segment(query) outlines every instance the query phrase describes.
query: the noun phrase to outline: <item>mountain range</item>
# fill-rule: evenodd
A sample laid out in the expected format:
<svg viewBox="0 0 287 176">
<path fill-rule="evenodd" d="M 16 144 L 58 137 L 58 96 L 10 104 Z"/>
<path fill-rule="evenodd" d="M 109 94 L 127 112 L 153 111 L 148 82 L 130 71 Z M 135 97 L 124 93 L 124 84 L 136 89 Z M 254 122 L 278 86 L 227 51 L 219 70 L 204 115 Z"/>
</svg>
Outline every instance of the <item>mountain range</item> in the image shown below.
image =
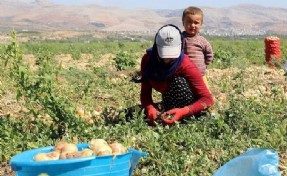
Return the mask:
<svg viewBox="0 0 287 176">
<path fill-rule="evenodd" d="M 13 28 L 22 31 L 57 31 L 61 30 L 78 31 L 97 31 L 120 32 L 136 32 L 146 34 L 156 31 L 161 26 L 168 23 L 172 23 L 182 28 L 181 17 L 183 9 L 168 9 L 164 10 L 160 9 L 156 10 L 152 9 L 127 9 L 112 7 L 103 7 L 95 5 L 83 6 L 61 5 L 52 3 L 48 0 L 37 0 L 30 2 L 19 0 L 0 0 L 0 7 L 1 11 L 0 16 L 0 32 L 8 31 Z M 249 4 L 241 4 L 243 5 L 233 6 L 226 8 L 199 7 L 204 11 L 204 21 L 202 29 L 202 33 L 210 35 L 224 36 L 237 35 L 257 35 L 274 34 L 287 35 L 287 9 L 281 8 L 272 8 Z"/>
</svg>

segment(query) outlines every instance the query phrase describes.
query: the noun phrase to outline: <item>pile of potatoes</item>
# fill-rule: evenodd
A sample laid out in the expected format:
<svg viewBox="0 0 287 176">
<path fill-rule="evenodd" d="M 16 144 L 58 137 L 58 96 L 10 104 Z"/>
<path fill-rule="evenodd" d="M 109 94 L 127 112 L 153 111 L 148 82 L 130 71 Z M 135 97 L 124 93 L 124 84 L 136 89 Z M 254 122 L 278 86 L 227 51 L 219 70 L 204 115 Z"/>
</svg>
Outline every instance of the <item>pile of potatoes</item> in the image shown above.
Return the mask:
<svg viewBox="0 0 287 176">
<path fill-rule="evenodd" d="M 61 141 L 57 143 L 56 144 L 51 152 L 47 153 L 38 153 L 38 154 L 34 156 L 34 160 L 37 161 L 46 161 L 64 159 L 78 158 L 83 157 L 94 156 L 113 155 L 117 155 L 126 153 L 126 148 L 120 143 L 116 142 L 108 144 L 104 139 L 92 139 L 89 143 L 89 148 L 86 148 L 80 151 L 78 149 L 77 145 L 72 143 Z"/>
<path fill-rule="evenodd" d="M 264 39 L 268 40 L 279 40 L 280 38 L 276 36 L 269 36 Z"/>
</svg>

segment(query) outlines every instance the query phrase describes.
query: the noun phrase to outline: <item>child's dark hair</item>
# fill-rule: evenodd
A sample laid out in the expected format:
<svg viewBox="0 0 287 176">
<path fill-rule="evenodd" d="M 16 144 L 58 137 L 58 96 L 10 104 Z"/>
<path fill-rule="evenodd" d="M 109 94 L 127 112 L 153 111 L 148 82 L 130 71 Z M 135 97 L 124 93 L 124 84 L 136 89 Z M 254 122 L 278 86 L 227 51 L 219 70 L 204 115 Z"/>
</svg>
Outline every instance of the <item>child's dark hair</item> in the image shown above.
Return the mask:
<svg viewBox="0 0 287 176">
<path fill-rule="evenodd" d="M 192 6 L 189 6 L 191 7 L 186 7 L 188 8 L 184 9 L 182 16 L 182 21 L 184 21 L 184 19 L 188 14 L 195 15 L 201 15 L 202 17 L 202 24 L 203 22 L 203 16 L 204 16 L 203 12 L 200 8 Z"/>
</svg>

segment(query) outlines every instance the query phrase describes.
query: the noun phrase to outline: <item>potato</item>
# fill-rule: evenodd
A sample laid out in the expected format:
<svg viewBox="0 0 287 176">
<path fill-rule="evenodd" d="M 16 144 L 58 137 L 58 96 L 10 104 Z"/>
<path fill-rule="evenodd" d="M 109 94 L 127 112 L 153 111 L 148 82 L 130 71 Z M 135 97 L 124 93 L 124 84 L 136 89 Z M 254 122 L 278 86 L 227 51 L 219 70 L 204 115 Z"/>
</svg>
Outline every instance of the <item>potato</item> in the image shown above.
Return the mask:
<svg viewBox="0 0 287 176">
<path fill-rule="evenodd" d="M 108 143 L 103 139 L 92 139 L 89 144 L 89 145 L 92 150 L 96 148 L 98 148 L 103 145 L 108 145 Z"/>
<path fill-rule="evenodd" d="M 86 157 L 94 155 L 94 154 L 93 150 L 89 149 L 83 149 L 80 153 L 81 158 L 82 157 Z"/>
<path fill-rule="evenodd" d="M 94 154 L 94 152 L 90 149 L 85 149 L 81 151 L 71 152 L 62 152 L 60 155 L 60 159 L 66 159 L 77 158 L 84 157 L 93 156 Z"/>
<path fill-rule="evenodd" d="M 92 149 L 95 155 L 99 156 L 106 155 L 110 155 L 112 154 L 112 150 L 110 146 L 109 145 L 105 145 L 103 144 L 97 147 Z"/>
<path fill-rule="evenodd" d="M 70 143 L 68 143 L 64 145 L 61 151 L 62 152 L 71 153 L 79 151 L 78 150 L 77 145 Z"/>
<path fill-rule="evenodd" d="M 55 151 L 47 153 L 38 153 L 34 158 L 35 161 L 44 161 L 57 160 L 59 159 L 60 153 Z"/>
<path fill-rule="evenodd" d="M 85 115 L 85 113 L 84 109 L 83 109 L 79 107 L 76 108 L 76 113 L 75 111 L 76 115 L 77 115 L 81 117 L 84 117 Z"/>
<path fill-rule="evenodd" d="M 126 153 L 126 149 L 121 143 L 115 142 L 116 143 L 112 143 L 108 145 L 110 146 L 112 150 L 112 154 L 116 155 Z"/>
<path fill-rule="evenodd" d="M 62 152 L 62 150 L 66 144 L 69 144 L 67 142 L 63 141 L 59 141 L 59 142 L 55 144 L 54 149 L 54 151 Z"/>
<path fill-rule="evenodd" d="M 38 153 L 34 158 L 35 161 L 48 161 L 49 160 L 49 156 L 48 158 L 47 153 Z"/>
</svg>

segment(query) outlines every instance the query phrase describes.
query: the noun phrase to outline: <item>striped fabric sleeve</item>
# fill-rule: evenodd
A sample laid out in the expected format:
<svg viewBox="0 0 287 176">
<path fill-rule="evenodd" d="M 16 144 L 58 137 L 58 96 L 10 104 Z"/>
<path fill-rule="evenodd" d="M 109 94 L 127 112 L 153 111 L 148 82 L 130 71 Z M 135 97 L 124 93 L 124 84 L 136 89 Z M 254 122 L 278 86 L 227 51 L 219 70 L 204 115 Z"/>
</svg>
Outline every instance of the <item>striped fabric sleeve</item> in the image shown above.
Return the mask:
<svg viewBox="0 0 287 176">
<path fill-rule="evenodd" d="M 208 65 L 212 62 L 214 56 L 212 48 L 210 43 L 206 40 L 205 41 L 205 52 L 204 54 L 205 58 L 204 56 L 205 60 L 205 64 Z"/>
</svg>

